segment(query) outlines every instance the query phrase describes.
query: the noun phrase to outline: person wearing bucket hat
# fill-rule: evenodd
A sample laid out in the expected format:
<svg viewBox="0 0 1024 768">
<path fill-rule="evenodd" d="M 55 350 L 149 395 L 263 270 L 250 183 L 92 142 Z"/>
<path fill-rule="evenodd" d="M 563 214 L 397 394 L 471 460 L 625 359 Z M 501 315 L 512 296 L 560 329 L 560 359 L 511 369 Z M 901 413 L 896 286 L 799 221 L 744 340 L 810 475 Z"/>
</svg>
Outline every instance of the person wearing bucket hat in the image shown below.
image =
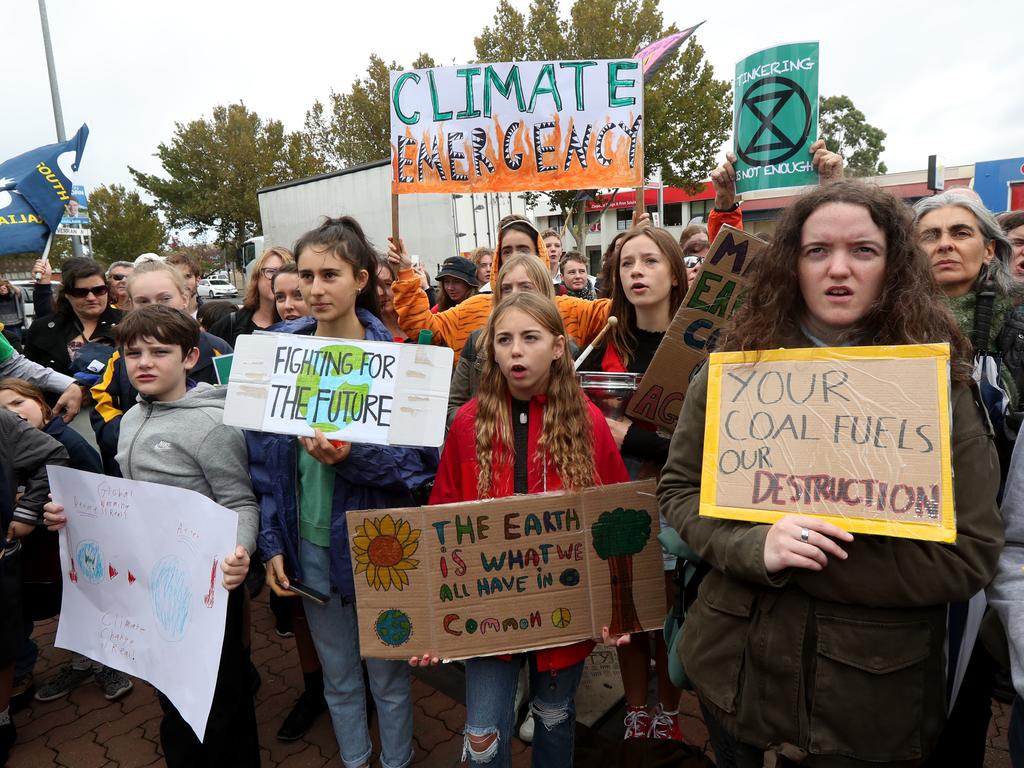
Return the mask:
<svg viewBox="0 0 1024 768">
<path fill-rule="evenodd" d="M 480 286 L 477 276 L 477 269 L 475 264 L 469 259 L 459 256 L 447 258 L 436 276 L 442 288 L 438 302 L 432 311 L 443 311 L 458 305 L 466 299 L 476 294 Z"/>
</svg>

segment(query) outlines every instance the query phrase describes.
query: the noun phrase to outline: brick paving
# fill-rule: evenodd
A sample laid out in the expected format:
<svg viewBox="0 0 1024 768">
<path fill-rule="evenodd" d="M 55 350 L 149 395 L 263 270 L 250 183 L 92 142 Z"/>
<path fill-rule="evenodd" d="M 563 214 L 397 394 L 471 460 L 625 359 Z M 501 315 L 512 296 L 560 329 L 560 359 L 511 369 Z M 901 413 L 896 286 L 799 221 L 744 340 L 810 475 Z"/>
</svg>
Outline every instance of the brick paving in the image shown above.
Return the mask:
<svg viewBox="0 0 1024 768">
<path fill-rule="evenodd" d="M 8 764 L 9 768 L 40 768 L 44 766 L 66 766 L 70 768 L 137 768 L 164 765 L 159 746 L 160 709 L 153 688 L 137 680 L 135 690 L 119 702 L 107 703 L 96 685 L 86 684 L 63 699 L 48 703 L 32 702 L 31 706 L 15 715 L 19 738 Z M 253 605 L 253 658 L 264 679 L 257 696 L 257 710 L 263 766 L 290 768 L 314 768 L 342 765 L 328 716 L 322 715 L 303 740 L 287 743 L 277 741 L 274 734 L 302 688 L 294 640 L 278 638 L 275 632 L 265 593 Z M 413 679 L 415 757 L 413 766 L 449 768 L 459 765 L 462 748 L 461 730 L 465 717 L 465 705 L 418 679 Z M 985 768 L 1011 768 L 1007 748 L 1008 708 L 994 701 Z M 41 623 L 35 632 L 42 651 L 36 671 L 37 683 L 47 679 L 68 656 L 66 651 L 51 647 L 57 621 Z M 708 750 L 707 737 L 694 697 L 687 696 L 681 708 L 681 726 L 687 742 Z M 513 768 L 527 768 L 530 763 L 530 748 L 516 739 L 513 746 Z M 621 727 L 614 717 L 602 730 L 603 735 L 621 735 Z"/>
</svg>

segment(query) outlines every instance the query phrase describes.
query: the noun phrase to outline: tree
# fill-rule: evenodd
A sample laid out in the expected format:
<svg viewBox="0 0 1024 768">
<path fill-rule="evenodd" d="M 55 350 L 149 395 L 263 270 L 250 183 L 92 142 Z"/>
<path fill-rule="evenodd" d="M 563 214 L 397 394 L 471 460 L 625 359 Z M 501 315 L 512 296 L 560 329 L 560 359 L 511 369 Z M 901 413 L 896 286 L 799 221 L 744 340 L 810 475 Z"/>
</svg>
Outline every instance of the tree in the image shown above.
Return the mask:
<svg viewBox="0 0 1024 768">
<path fill-rule="evenodd" d="M 155 207 L 144 202 L 137 191 L 128 191 L 123 185 L 113 184 L 109 186 L 101 185 L 90 192 L 88 197 L 91 226 L 91 237 L 94 257 L 107 263 L 119 260 L 133 260 L 142 253 L 159 251 L 166 241 L 168 234 L 166 228 L 158 217 Z"/>
<path fill-rule="evenodd" d="M 642 629 L 636 612 L 632 586 L 632 557 L 642 551 L 647 544 L 651 533 L 651 515 L 645 510 L 619 508 L 602 513 L 592 528 L 592 544 L 598 556 L 608 562 L 611 578 L 613 609 L 609 630 L 611 634 L 621 634 L 638 631 Z"/>
<path fill-rule="evenodd" d="M 586 58 L 618 58 L 630 56 L 641 47 L 679 30 L 674 25 L 664 28 L 657 0 L 575 0 L 565 21 L 559 17 L 557 0 L 532 0 L 527 17 L 514 8 L 508 0 L 501 0 L 492 23 L 475 38 L 477 58 L 480 62 Z M 648 177 L 660 167 L 664 183 L 696 191 L 715 166 L 715 155 L 730 131 L 732 102 L 730 81 L 716 80 L 711 66 L 704 59 L 704 49 L 693 38 L 644 86 L 644 177 Z M 572 223 L 571 232 L 579 248 L 586 240 L 585 196 L 576 191 L 545 192 L 554 208 Z"/>
<path fill-rule="evenodd" d="M 843 94 L 838 96 L 821 97 L 819 105 L 819 136 L 825 140 L 829 149 L 843 156 L 848 175 L 859 176 L 881 175 L 887 173 L 887 166 L 879 160 L 884 148 L 885 132 L 867 122 L 863 113 L 855 107 L 851 99 Z"/>
<path fill-rule="evenodd" d="M 166 176 L 146 174 L 129 167 L 136 183 L 153 197 L 172 228 L 186 228 L 193 237 L 213 231 L 219 244 L 235 248 L 259 230 L 258 188 L 322 172 L 324 167 L 301 134 L 287 134 L 280 121 L 262 118 L 239 103 L 214 107 L 212 118 L 176 124 L 171 142 L 158 145 L 157 153 Z"/>
<path fill-rule="evenodd" d="M 377 54 L 371 54 L 366 77 L 354 81 L 348 93 L 330 92 L 328 108 L 317 99 L 305 116 L 304 139 L 320 163 L 329 168 L 341 168 L 368 163 L 390 157 L 390 71 L 403 69 L 395 61 L 386 64 Z M 429 55 L 421 53 L 411 66 L 415 69 L 434 67 L 435 63 Z"/>
</svg>

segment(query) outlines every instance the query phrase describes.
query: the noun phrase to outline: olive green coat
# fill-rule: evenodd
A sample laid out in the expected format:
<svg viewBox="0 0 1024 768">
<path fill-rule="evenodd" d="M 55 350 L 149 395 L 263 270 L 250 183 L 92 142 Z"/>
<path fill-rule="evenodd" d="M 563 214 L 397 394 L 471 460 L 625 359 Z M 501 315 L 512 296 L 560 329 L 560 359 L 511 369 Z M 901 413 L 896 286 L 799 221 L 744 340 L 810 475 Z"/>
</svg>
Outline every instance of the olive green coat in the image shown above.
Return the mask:
<svg viewBox="0 0 1024 768">
<path fill-rule="evenodd" d="M 658 489 L 661 509 L 686 542 L 712 566 L 688 615 L 679 655 L 702 701 L 733 736 L 762 750 L 789 744 L 808 753 L 807 765 L 858 765 L 860 761 L 894 763 L 925 758 L 935 746 L 945 718 L 945 663 L 946 603 L 968 599 L 991 581 L 1003 541 L 1003 529 L 996 502 L 999 468 L 990 428 L 972 388 L 960 384 L 952 389 L 952 456 L 958 543 L 951 545 L 860 534 L 846 547 L 848 561 L 832 560 L 821 573 L 794 568 L 772 575 L 766 573 L 763 555 L 768 526 L 698 516 L 707 390 L 706 368 L 689 388 Z"/>
</svg>

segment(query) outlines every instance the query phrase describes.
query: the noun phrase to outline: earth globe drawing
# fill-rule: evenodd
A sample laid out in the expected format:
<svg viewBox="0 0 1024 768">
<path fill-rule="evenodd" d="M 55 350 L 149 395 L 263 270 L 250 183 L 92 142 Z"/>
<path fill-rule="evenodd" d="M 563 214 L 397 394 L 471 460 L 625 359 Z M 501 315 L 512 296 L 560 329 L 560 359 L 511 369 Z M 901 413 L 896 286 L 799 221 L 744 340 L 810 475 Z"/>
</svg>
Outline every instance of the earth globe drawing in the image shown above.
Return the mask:
<svg viewBox="0 0 1024 768">
<path fill-rule="evenodd" d="M 400 610 L 394 609 L 383 610 L 379 615 L 375 623 L 375 631 L 379 639 L 385 644 L 392 647 L 398 647 L 408 642 L 412 633 L 412 624 L 407 614 Z"/>
<path fill-rule="evenodd" d="M 296 377 L 296 386 L 303 389 L 299 404 L 299 411 L 305 418 L 308 425 L 326 434 L 340 431 L 352 423 L 362 419 L 373 379 L 369 372 L 363 372 L 363 351 L 355 346 L 339 344 L 321 348 L 313 360 L 303 363 Z M 330 393 L 330 399 L 318 395 L 322 389 Z"/>
</svg>

